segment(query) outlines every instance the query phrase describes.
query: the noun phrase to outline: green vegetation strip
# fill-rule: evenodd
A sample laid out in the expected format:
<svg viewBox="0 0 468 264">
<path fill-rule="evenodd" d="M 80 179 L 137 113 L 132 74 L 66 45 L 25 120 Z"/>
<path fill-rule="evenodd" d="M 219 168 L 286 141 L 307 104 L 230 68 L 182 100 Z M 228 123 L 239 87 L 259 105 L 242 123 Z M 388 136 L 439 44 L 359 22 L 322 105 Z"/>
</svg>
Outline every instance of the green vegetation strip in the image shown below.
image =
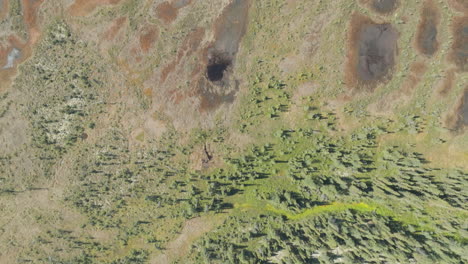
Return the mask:
<svg viewBox="0 0 468 264">
<path fill-rule="evenodd" d="M 367 212 L 378 211 L 378 208 L 376 206 L 372 206 L 362 202 L 358 203 L 348 204 L 336 202 L 328 205 L 317 206 L 313 208 L 305 210 L 302 212 L 297 214 L 291 213 L 286 210 L 274 208 L 272 205 L 268 204 L 265 209 L 268 211 L 286 216 L 289 220 L 298 220 L 306 218 L 306 217 L 318 215 L 323 213 L 340 212 L 352 209 L 361 212 Z"/>
<path fill-rule="evenodd" d="M 335 202 L 328 205 L 317 206 L 313 208 L 307 209 L 300 213 L 292 213 L 286 210 L 276 208 L 270 204 L 266 204 L 265 208 L 267 211 L 285 216 L 288 220 L 300 220 L 309 217 L 327 213 L 331 213 L 342 212 L 348 210 L 354 210 L 363 213 L 375 212 L 378 215 L 390 217 L 404 225 L 411 225 L 415 227 L 415 229 L 421 232 L 436 232 L 435 228 L 426 224 L 423 224 L 422 218 L 418 218 L 408 215 L 397 215 L 389 209 L 376 205 L 371 205 L 363 202 L 346 204 L 348 203 Z M 468 239 L 461 236 L 447 233 L 444 233 L 443 236 L 450 237 L 461 243 L 466 244 Z M 248 208 L 253 207 L 252 205 L 243 204 L 241 207 Z"/>
</svg>

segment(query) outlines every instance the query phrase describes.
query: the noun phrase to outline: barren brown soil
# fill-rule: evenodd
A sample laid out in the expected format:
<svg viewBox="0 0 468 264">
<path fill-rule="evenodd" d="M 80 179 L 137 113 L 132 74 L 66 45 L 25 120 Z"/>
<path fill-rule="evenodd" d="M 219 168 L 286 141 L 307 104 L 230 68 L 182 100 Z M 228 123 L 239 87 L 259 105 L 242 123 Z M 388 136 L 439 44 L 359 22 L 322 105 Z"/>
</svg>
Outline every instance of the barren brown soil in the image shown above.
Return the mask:
<svg viewBox="0 0 468 264">
<path fill-rule="evenodd" d="M 0 0 L 0 20 L 5 18 L 8 12 L 8 0 Z"/>
<path fill-rule="evenodd" d="M 459 17 L 454 20 L 452 27 L 454 41 L 452 46 L 452 50 L 450 56 L 451 61 L 457 66 L 459 70 L 464 71 L 468 71 L 468 15 L 463 17 Z"/>
<path fill-rule="evenodd" d="M 160 79 L 160 83 L 164 83 L 168 77 L 170 73 L 172 73 L 179 64 L 184 56 L 186 57 L 190 56 L 195 52 L 196 52 L 199 46 L 205 35 L 205 28 L 196 28 L 187 36 L 183 43 L 178 51 L 176 58 L 167 65 L 165 67 L 162 71 Z"/>
<path fill-rule="evenodd" d="M 39 26 L 37 22 L 37 13 L 40 6 L 44 1 L 45 0 L 37 0 L 33 1 L 29 0 L 23 0 L 22 3 L 24 20 L 29 30 L 29 39 L 28 43 L 31 47 L 33 45 L 38 41 L 40 34 Z"/>
<path fill-rule="evenodd" d="M 461 99 L 461 104 L 459 108 L 460 121 L 459 121 L 463 126 L 467 126 L 468 124 L 468 87 L 466 87 L 464 93 L 462 101 Z"/>
<path fill-rule="evenodd" d="M 148 25 L 143 30 L 141 34 L 139 39 L 141 48 L 144 53 L 147 53 L 153 45 L 154 43 L 157 39 L 159 33 L 157 28 L 156 26 Z"/>
<path fill-rule="evenodd" d="M 208 83 L 206 79 L 201 79 L 200 81 L 198 93 L 200 97 L 200 101 L 199 110 L 201 112 L 208 112 L 214 110 L 224 103 L 234 103 L 235 96 L 238 91 L 238 86 L 236 83 L 232 88 L 227 91 L 217 89 L 213 87 Z"/>
<path fill-rule="evenodd" d="M 427 56 L 431 56 L 437 52 L 439 45 L 437 37 L 438 31 L 438 26 L 440 18 L 439 12 L 433 1 L 430 0 L 425 2 L 421 15 L 421 21 L 419 25 L 416 40 L 416 46 L 419 52 Z"/>
<path fill-rule="evenodd" d="M 398 0 L 373 0 L 371 4 L 372 9 L 378 12 L 378 13 L 385 14 L 393 12 L 398 6 Z"/>
<path fill-rule="evenodd" d="M 468 126 L 468 88 L 467 86 L 464 90 L 462 95 L 458 102 L 454 112 L 447 117 L 446 124 L 447 126 L 455 130 L 459 130 L 463 128 L 464 127 Z"/>
<path fill-rule="evenodd" d="M 402 87 L 403 87 L 402 91 L 407 95 L 411 95 L 410 94 L 421 80 L 423 76 L 427 69 L 427 67 L 424 63 L 420 62 L 415 62 L 411 64 L 410 69 L 409 75 L 404 83 Z"/>
<path fill-rule="evenodd" d="M 102 5 L 117 4 L 121 1 L 119 0 L 75 0 L 75 1 L 69 8 L 69 13 L 74 16 L 83 16 L 87 15 L 93 11 L 97 7 Z"/>
<path fill-rule="evenodd" d="M 180 9 L 188 5 L 193 1 L 191 0 L 174 0 L 171 2 L 167 1 L 160 4 L 156 7 L 156 13 L 157 17 L 164 21 L 166 23 L 170 23 L 176 19 L 178 15 L 179 9 Z"/>
<path fill-rule="evenodd" d="M 156 7 L 156 11 L 157 17 L 164 21 L 165 23 L 169 23 L 173 21 L 177 18 L 178 13 L 178 9 L 175 7 L 169 2 L 164 2 L 162 3 Z"/>
<path fill-rule="evenodd" d="M 172 62 L 165 66 L 161 73 L 160 82 L 163 83 L 165 82 L 168 77 L 170 73 L 174 71 L 177 65 L 177 60 L 172 61 Z"/>
<path fill-rule="evenodd" d="M 450 5 L 457 11 L 464 12 L 468 12 L 468 1 L 466 0 L 449 0 Z"/>
<path fill-rule="evenodd" d="M 0 68 L 2 68 L 7 62 L 7 57 L 10 52 L 14 48 L 9 46 L 9 47 L 0 48 Z"/>
<path fill-rule="evenodd" d="M 117 34 L 120 30 L 124 23 L 126 22 L 127 18 L 125 17 L 121 17 L 116 19 L 115 19 L 111 26 L 104 34 L 104 38 L 107 40 L 113 40 Z"/>
<path fill-rule="evenodd" d="M 455 69 L 449 69 L 451 70 L 447 71 L 446 75 L 440 86 L 439 90 L 439 94 L 442 96 L 446 96 L 452 89 L 454 84 L 455 74 Z"/>
<path fill-rule="evenodd" d="M 353 88 L 362 87 L 374 88 L 378 83 L 386 80 L 391 76 L 393 67 L 395 62 L 395 56 L 397 52 L 397 46 L 398 34 L 391 24 L 378 24 L 374 22 L 369 18 L 356 13 L 351 20 L 348 41 L 348 51 L 346 71 L 346 79 L 349 86 Z"/>
</svg>

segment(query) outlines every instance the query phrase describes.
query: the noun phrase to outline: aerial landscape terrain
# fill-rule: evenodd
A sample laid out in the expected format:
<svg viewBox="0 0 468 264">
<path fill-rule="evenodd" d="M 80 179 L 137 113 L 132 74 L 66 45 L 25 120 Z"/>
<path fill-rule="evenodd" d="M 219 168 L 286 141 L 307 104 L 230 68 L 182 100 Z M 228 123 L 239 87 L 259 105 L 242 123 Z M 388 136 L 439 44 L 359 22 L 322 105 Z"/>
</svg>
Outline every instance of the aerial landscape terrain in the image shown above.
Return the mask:
<svg viewBox="0 0 468 264">
<path fill-rule="evenodd" d="M 81 264 L 96 263 L 123 264 L 130 263 L 178 264 L 271 263 L 402 263 L 468 263 L 468 0 L 0 0 L 0 264 L 27 263 Z"/>
</svg>

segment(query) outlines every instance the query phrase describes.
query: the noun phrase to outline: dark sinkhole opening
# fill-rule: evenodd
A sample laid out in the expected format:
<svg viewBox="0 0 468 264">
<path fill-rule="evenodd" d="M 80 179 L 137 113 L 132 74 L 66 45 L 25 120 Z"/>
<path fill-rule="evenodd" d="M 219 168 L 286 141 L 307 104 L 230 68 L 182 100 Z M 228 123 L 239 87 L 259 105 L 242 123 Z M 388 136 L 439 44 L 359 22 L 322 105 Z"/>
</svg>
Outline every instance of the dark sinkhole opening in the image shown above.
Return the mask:
<svg viewBox="0 0 468 264">
<path fill-rule="evenodd" d="M 208 79 L 212 82 L 221 81 L 224 77 L 225 73 L 232 62 L 231 59 L 229 59 L 219 55 L 214 55 L 210 60 L 208 64 L 206 72 L 207 76 Z"/>
<path fill-rule="evenodd" d="M 212 81 L 212 82 L 221 80 L 223 78 L 225 70 L 226 70 L 229 65 L 228 63 L 215 63 L 207 66 L 207 75 L 209 80 Z"/>
</svg>

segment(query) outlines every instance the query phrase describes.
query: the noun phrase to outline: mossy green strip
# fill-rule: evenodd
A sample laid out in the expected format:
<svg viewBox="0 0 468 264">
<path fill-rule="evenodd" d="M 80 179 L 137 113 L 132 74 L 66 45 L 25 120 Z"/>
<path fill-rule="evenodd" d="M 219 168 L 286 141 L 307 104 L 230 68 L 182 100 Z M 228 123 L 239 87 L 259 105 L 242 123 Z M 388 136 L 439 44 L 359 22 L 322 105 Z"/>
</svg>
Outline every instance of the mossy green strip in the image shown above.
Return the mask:
<svg viewBox="0 0 468 264">
<path fill-rule="evenodd" d="M 266 205 L 266 210 L 275 213 L 280 214 L 285 216 L 291 220 L 299 220 L 307 217 L 316 215 L 324 213 L 340 212 L 351 209 L 361 212 L 371 212 L 377 210 L 377 207 L 369 205 L 363 202 L 359 203 L 348 204 L 336 202 L 328 205 L 317 206 L 313 208 L 304 211 L 300 213 L 296 214 L 291 213 L 285 210 L 274 208 L 271 204 Z"/>
<path fill-rule="evenodd" d="M 352 209 L 363 213 L 374 212 L 378 215 L 390 217 L 404 225 L 412 225 L 420 232 L 428 231 L 433 232 L 437 231 L 433 227 L 426 224 L 422 224 L 421 221 L 413 216 L 408 215 L 402 216 L 397 215 L 388 209 L 377 205 L 373 205 L 362 202 L 349 204 L 337 202 L 333 203 L 328 205 L 317 206 L 313 208 L 305 210 L 303 212 L 295 214 L 283 209 L 276 208 L 270 204 L 265 205 L 266 210 L 273 213 L 282 215 L 286 217 L 290 220 L 300 220 L 312 216 L 314 216 L 326 213 L 341 212 Z M 463 244 L 467 243 L 468 239 L 457 234 L 443 233 L 442 236 L 449 237 Z M 248 206 L 244 203 L 243 208 L 252 207 L 252 205 Z"/>
</svg>

